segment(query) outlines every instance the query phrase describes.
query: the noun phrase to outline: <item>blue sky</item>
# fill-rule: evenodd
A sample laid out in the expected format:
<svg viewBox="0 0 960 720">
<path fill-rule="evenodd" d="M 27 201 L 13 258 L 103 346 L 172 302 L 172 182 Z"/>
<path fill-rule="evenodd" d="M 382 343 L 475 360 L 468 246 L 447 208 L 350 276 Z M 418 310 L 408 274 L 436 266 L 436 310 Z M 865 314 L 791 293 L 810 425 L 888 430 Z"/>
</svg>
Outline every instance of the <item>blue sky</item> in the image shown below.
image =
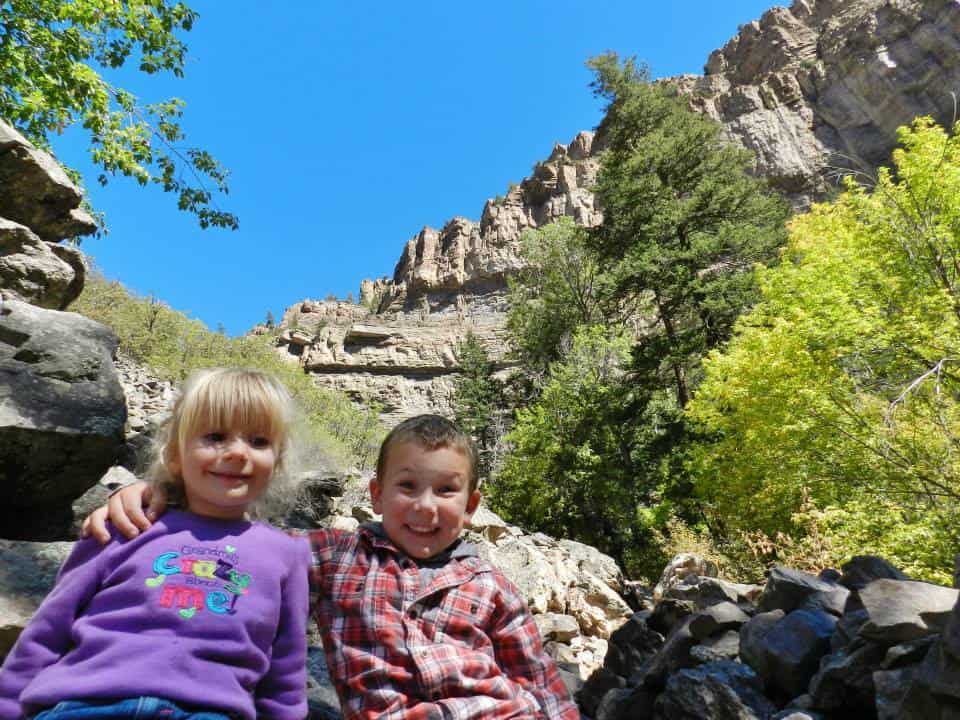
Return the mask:
<svg viewBox="0 0 960 720">
<path fill-rule="evenodd" d="M 561 0 L 364 2 L 288 0 L 267 4 L 245 0 L 192 0 L 201 18 L 185 38 L 191 49 L 184 79 L 150 77 L 127 71 L 114 77 L 148 103 L 176 95 L 187 102 L 183 125 L 190 143 L 209 149 L 231 172 L 231 193 L 219 204 L 240 216 L 240 231 L 200 230 L 191 216 L 177 211 L 173 198 L 118 177 L 103 189 L 95 184 L 82 133 L 70 131 L 53 141 L 59 159 L 85 174 L 93 206 L 107 215 L 108 236 L 84 239 L 82 246 L 106 276 L 143 295 L 153 295 L 215 328 L 221 324 L 234 336 L 301 299 L 357 294 L 361 279 L 390 275 L 406 241 L 426 225 L 438 227 L 457 214 L 478 220 L 484 203 L 530 173 L 532 165 L 549 154 L 555 141 L 565 142 L 600 122 L 602 104 L 591 95 L 585 60 L 608 49 L 646 61 L 655 77 L 701 72 L 708 55 L 773 4 L 767 0 L 694 0 L 684 3 L 641 0 Z"/>
</svg>

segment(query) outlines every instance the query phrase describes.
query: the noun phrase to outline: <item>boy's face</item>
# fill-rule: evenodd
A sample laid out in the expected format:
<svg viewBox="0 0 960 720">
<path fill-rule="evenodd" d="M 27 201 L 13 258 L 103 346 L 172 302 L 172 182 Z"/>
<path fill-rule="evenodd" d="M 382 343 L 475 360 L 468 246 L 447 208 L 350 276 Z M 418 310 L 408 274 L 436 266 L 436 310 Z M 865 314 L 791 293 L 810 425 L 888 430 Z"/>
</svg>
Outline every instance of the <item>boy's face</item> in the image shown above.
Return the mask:
<svg viewBox="0 0 960 720">
<path fill-rule="evenodd" d="M 389 448 L 382 477 L 371 480 L 370 489 L 374 511 L 381 514 L 384 529 L 389 539 L 403 552 L 416 559 L 427 559 L 443 551 L 456 540 L 476 509 L 480 499 L 479 491 L 470 492 L 469 485 L 471 469 L 468 457 L 456 449 L 449 447 L 426 449 L 414 442 L 401 442 Z"/>
</svg>

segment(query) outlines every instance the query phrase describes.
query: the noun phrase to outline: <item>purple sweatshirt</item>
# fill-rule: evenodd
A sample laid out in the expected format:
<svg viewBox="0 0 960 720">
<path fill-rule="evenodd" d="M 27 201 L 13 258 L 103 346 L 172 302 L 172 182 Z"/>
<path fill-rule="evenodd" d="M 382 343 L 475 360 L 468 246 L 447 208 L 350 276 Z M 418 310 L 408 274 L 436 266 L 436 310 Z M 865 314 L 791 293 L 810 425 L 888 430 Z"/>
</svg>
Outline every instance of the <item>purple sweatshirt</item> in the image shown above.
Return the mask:
<svg viewBox="0 0 960 720">
<path fill-rule="evenodd" d="M 78 542 L 60 572 L 56 584 L 14 646 L 0 670 L 0 720 L 17 720 L 64 700 L 104 700 L 143 696 L 158 696 L 189 705 L 236 714 L 243 718 L 303 719 L 306 715 L 305 676 L 309 546 L 304 539 L 291 537 L 265 524 L 205 518 L 181 511 L 169 511 L 148 530 L 132 541 L 117 536 L 103 549 L 92 538 Z"/>
</svg>

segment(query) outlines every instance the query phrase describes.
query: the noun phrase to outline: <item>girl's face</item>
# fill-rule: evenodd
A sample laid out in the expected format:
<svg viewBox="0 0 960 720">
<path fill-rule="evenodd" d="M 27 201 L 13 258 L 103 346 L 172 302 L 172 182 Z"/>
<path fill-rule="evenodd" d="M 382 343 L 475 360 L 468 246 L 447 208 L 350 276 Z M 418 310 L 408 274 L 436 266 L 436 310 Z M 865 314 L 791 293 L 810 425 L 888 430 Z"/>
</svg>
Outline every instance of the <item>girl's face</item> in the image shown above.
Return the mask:
<svg viewBox="0 0 960 720">
<path fill-rule="evenodd" d="M 205 429 L 187 438 L 178 456 L 168 462 L 168 468 L 173 475 L 182 478 L 188 509 L 198 515 L 226 519 L 238 519 L 243 517 L 247 507 L 264 493 L 271 478 L 276 460 L 276 450 L 272 438 L 265 434 L 235 429 Z"/>
</svg>

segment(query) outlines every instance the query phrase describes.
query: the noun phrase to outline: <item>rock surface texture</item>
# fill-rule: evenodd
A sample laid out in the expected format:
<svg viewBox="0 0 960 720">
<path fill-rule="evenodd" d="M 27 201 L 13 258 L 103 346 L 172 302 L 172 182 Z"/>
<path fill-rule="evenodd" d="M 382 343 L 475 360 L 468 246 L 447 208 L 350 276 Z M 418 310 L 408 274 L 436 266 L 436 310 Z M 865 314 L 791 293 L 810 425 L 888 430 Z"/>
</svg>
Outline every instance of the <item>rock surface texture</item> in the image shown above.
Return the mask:
<svg viewBox="0 0 960 720">
<path fill-rule="evenodd" d="M 57 162 L 51 156 L 35 147 L 13 128 L 0 120 L 0 297 L 18 299 L 52 309 L 64 309 L 81 291 L 85 272 L 82 256 L 74 249 L 56 244 L 61 240 L 89 234 L 97 230 L 93 218 L 81 207 L 82 195 Z"/>
<path fill-rule="evenodd" d="M 15 539 L 64 539 L 72 522 L 71 502 L 94 484 L 113 463 L 121 449 L 126 412 L 124 397 L 112 360 L 116 350 L 116 338 L 105 326 L 75 314 L 44 309 L 9 299 L 0 306 L 0 476 L 6 495 L 0 514 L 0 536 Z"/>
<path fill-rule="evenodd" d="M 897 128 L 919 115 L 931 115 L 944 124 L 953 118 L 953 91 L 960 87 L 960 3 L 950 0 L 797 0 L 788 8 L 776 7 L 740 29 L 738 35 L 708 58 L 704 75 L 672 78 L 693 108 L 721 122 L 727 137 L 756 153 L 757 170 L 801 209 L 824 194 L 844 172 L 871 172 L 889 160 Z M 603 215 L 591 191 L 599 165 L 603 139 L 584 131 L 567 145 L 557 144 L 548 158 L 535 166 L 533 174 L 495 200 L 487 200 L 478 223 L 458 216 L 439 230 L 425 228 L 406 243 L 392 277 L 361 283 L 361 304 L 305 301 L 288 309 L 281 324 L 280 348 L 312 373 L 319 384 L 343 390 L 356 400 L 380 402 L 388 424 L 424 411 L 449 412 L 458 343 L 471 331 L 483 342 L 503 370 L 506 280 L 519 266 L 519 240 L 523 232 L 568 216 L 581 225 L 597 225 Z"/>
</svg>

